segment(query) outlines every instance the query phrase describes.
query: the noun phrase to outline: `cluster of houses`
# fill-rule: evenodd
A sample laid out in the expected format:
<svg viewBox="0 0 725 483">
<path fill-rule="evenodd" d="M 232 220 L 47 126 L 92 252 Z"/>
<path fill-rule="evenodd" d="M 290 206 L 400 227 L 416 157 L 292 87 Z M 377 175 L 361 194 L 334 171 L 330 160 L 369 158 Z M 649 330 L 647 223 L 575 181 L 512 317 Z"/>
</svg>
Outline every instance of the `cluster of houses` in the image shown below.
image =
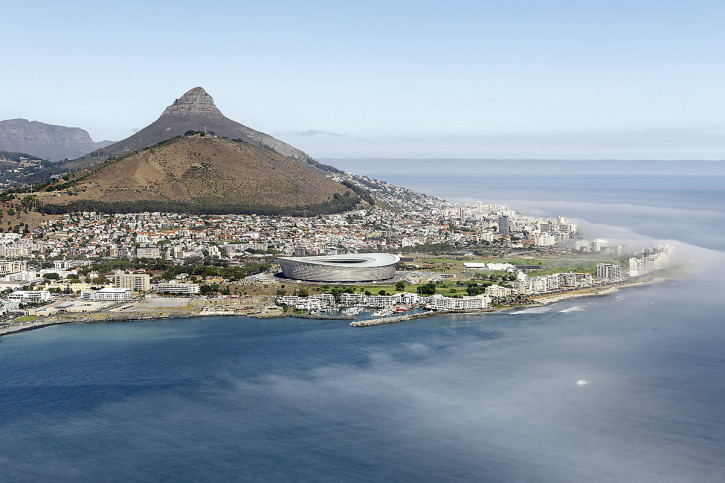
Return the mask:
<svg viewBox="0 0 725 483">
<path fill-rule="evenodd" d="M 280 255 L 331 255 L 369 251 L 391 251 L 424 244 L 444 244 L 461 247 L 489 242 L 547 247 L 570 239 L 577 234 L 577 226 L 561 217 L 550 219 L 530 217 L 500 205 L 453 205 L 441 199 L 420 194 L 370 178 L 356 177 L 354 182 L 371 190 L 374 196 L 397 209 L 391 210 L 375 206 L 342 214 L 307 217 L 244 215 L 194 215 L 152 212 L 108 215 L 94 212 L 64 214 L 61 219 L 49 220 L 31 233 L 0 233 L 0 259 L 109 258 L 133 258 L 162 259 L 181 262 L 190 258 L 207 256 L 234 259 L 272 250 Z"/>
</svg>

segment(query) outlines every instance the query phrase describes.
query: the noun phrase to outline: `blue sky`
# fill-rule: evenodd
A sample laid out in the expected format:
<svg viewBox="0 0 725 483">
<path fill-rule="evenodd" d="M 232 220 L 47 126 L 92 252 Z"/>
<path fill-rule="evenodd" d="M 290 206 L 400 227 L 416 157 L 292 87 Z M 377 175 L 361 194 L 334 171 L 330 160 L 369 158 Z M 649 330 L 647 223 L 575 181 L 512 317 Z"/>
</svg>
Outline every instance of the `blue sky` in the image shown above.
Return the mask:
<svg viewBox="0 0 725 483">
<path fill-rule="evenodd" d="M 248 126 L 274 135 L 319 158 L 366 158 L 725 159 L 725 28 L 725 1 L 518 1 L 212 2 L 47 2 L 30 0 L 3 6 L 3 90 L 0 119 L 22 118 L 85 128 L 95 140 L 122 139 L 155 120 L 166 106 L 193 86 L 204 86 L 225 115 Z"/>
</svg>

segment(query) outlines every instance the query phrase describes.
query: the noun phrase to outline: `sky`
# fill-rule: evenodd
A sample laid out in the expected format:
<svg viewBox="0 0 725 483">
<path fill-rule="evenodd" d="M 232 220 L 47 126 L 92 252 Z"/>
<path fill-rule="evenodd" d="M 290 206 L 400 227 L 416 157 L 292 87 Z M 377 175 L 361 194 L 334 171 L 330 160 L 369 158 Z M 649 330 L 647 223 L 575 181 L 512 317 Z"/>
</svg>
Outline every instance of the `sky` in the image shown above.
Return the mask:
<svg viewBox="0 0 725 483">
<path fill-rule="evenodd" d="M 156 120 L 166 106 L 195 86 L 204 87 L 227 117 L 292 144 L 316 158 L 603 159 L 725 160 L 725 28 L 725 2 L 705 0 L 689 2 L 663 0 L 559 1 L 550 0 L 472 1 L 231 1 L 203 2 L 173 1 L 28 1 L 2 6 L 3 72 L 0 119 L 20 118 L 87 129 L 94 140 L 120 140 Z"/>
</svg>

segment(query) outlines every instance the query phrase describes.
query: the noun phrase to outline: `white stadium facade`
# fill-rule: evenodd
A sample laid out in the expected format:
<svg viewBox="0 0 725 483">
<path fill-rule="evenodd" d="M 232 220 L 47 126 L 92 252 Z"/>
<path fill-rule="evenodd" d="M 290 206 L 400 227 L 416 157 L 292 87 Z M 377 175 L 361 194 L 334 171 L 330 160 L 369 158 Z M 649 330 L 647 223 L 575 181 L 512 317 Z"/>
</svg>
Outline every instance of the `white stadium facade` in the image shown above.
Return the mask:
<svg viewBox="0 0 725 483">
<path fill-rule="evenodd" d="M 394 278 L 396 265 L 399 260 L 399 256 L 383 253 L 366 253 L 362 254 L 354 254 L 327 256 L 293 257 L 282 257 L 278 258 L 284 277 L 300 280 L 322 282 L 363 282 L 385 280 Z"/>
</svg>

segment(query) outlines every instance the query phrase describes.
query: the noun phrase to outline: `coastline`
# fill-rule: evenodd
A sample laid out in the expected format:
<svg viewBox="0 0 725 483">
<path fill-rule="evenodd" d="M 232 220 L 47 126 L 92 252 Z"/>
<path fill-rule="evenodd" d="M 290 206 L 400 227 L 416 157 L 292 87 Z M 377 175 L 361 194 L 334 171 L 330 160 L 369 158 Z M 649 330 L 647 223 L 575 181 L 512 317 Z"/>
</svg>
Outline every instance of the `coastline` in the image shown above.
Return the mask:
<svg viewBox="0 0 725 483">
<path fill-rule="evenodd" d="M 110 312 L 95 312 L 72 315 L 48 316 L 29 321 L 11 323 L 0 327 L 0 337 L 51 326 L 73 323 L 108 323 L 166 319 L 178 319 L 200 317 L 244 316 L 252 318 L 279 318 L 288 317 L 309 319 L 352 320 L 348 325 L 352 327 L 367 327 L 397 323 L 424 318 L 454 314 L 482 314 L 517 309 L 524 305 L 517 305 L 470 311 L 433 311 L 414 314 L 399 315 L 367 320 L 354 320 L 348 317 L 335 315 L 317 315 L 291 314 L 279 312 L 227 313 L 198 311 L 194 310 L 182 310 L 151 312 L 130 312 L 126 313 Z M 603 286 L 586 288 L 568 292 L 536 295 L 529 298 L 537 305 L 547 305 L 575 298 L 609 295 L 618 291 L 623 288 L 648 285 L 661 282 L 667 280 L 662 278 L 650 277 L 641 279 Z"/>
</svg>

